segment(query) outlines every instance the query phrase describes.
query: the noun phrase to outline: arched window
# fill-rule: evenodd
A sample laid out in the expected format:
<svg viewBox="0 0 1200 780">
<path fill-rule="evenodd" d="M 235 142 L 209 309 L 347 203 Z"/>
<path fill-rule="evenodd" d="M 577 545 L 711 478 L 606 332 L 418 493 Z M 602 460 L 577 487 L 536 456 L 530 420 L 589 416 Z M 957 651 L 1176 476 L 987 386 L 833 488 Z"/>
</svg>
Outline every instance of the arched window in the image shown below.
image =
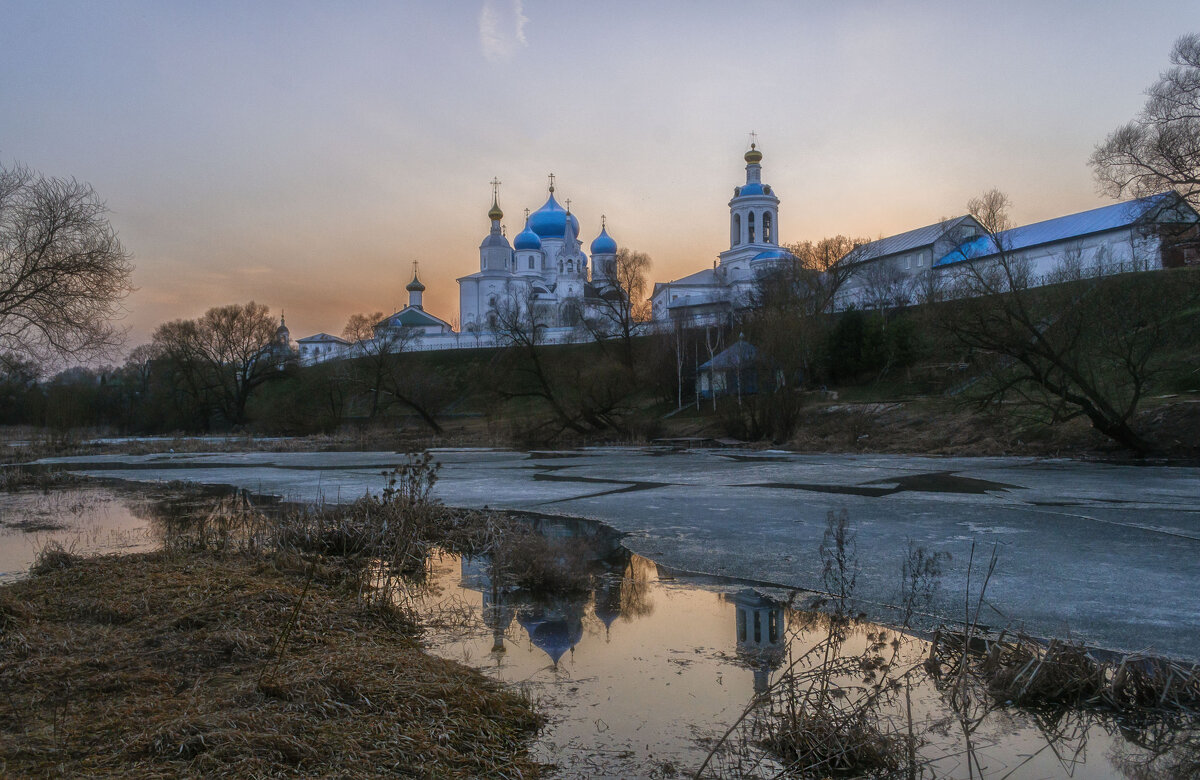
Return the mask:
<svg viewBox="0 0 1200 780">
<path fill-rule="evenodd" d="M 529 270 L 534 270 L 534 258 L 531 254 L 528 259 L 528 266 Z"/>
<path fill-rule="evenodd" d="M 773 233 L 772 235 L 773 226 L 772 213 L 768 211 L 764 213 L 762 218 L 763 222 L 762 226 L 763 240 L 767 243 L 773 243 Z"/>
<path fill-rule="evenodd" d="M 748 214 L 748 242 L 753 244 L 756 240 L 755 231 L 755 215 L 753 211 Z"/>
<path fill-rule="evenodd" d="M 740 214 L 735 214 L 733 218 L 733 232 L 732 245 L 736 246 L 740 243 L 741 239 L 742 223 Z"/>
</svg>

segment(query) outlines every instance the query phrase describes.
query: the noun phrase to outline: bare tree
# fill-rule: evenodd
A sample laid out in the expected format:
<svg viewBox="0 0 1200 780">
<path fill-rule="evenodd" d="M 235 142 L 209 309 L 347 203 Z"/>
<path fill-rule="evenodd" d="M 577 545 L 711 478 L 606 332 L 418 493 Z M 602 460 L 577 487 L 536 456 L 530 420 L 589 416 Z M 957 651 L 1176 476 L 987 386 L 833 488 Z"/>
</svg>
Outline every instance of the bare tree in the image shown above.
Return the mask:
<svg viewBox="0 0 1200 780">
<path fill-rule="evenodd" d="M 775 370 L 783 371 L 790 385 L 797 377 L 809 382 L 814 374 L 814 361 L 828 327 L 828 318 L 822 316 L 832 311 L 838 294 L 857 271 L 857 266 L 841 262 L 856 248 L 864 243 L 866 239 L 852 239 L 839 235 L 814 242 L 803 242 L 787 246 L 792 258 L 773 264 L 758 276 L 750 296 L 750 313 L 745 324 L 756 346 Z"/>
<path fill-rule="evenodd" d="M 1172 67 L 1161 74 L 1157 82 L 1149 88 L 1147 101 L 1141 113 L 1130 122 L 1114 131 L 1095 150 L 1090 161 L 1101 188 L 1116 198 L 1125 195 L 1144 196 L 1170 189 L 1178 191 L 1193 207 L 1200 208 L 1200 35 L 1194 33 L 1180 37 L 1175 43 L 1170 56 Z"/>
<path fill-rule="evenodd" d="M 914 275 L 909 282 L 907 294 L 910 299 L 920 305 L 936 303 L 945 299 L 947 293 L 945 275 L 939 270 L 930 266 Z"/>
<path fill-rule="evenodd" d="M 785 246 L 796 259 L 795 268 L 784 276 L 794 282 L 793 296 L 806 301 L 806 309 L 810 313 L 824 313 L 831 310 L 838 294 L 858 269 L 857 263 L 844 262 L 854 250 L 869 243 L 869 239 L 839 235 L 820 239 L 817 243 L 807 241 Z"/>
<path fill-rule="evenodd" d="M 539 307 L 535 296 L 531 294 L 523 296 L 507 293 L 494 311 L 496 340 L 503 349 L 501 353 L 507 374 L 517 379 L 497 386 L 497 392 L 506 399 L 523 398 L 536 398 L 542 400 L 550 410 L 560 430 L 569 429 L 577 433 L 588 433 L 588 428 L 568 409 L 545 361 L 544 349 L 545 333 L 552 320 L 550 313 Z"/>
<path fill-rule="evenodd" d="M 607 356 L 597 344 L 556 352 L 551 359 L 545 343 L 545 332 L 553 320 L 553 313 L 539 305 L 536 295 L 505 294 L 495 311 L 495 331 L 498 344 L 502 347 L 492 367 L 497 371 L 493 384 L 496 394 L 507 400 L 538 400 L 550 412 L 550 419 L 540 426 L 543 438 L 551 438 L 564 431 L 587 434 L 613 430 L 627 433 L 626 417 L 632 412 L 629 402 L 636 385 L 631 373 Z"/>
<path fill-rule="evenodd" d="M 650 257 L 645 253 L 623 248 L 616 253 L 611 275 L 612 285 L 598 291 L 600 297 L 593 307 L 593 313 L 583 320 L 583 325 L 593 337 L 605 347 L 610 340 L 619 344 L 621 363 L 632 372 L 635 366 L 633 338 L 639 333 L 640 326 L 650 318 L 650 304 L 646 296 L 648 285 L 647 276 L 651 263 Z"/>
<path fill-rule="evenodd" d="M 857 272 L 865 296 L 864 301 L 867 307 L 882 312 L 892 308 L 904 306 L 908 301 L 910 279 L 907 274 L 895 264 L 893 259 L 863 263 Z"/>
<path fill-rule="evenodd" d="M 125 334 L 113 322 L 122 311 L 121 302 L 132 291 L 130 258 L 107 219 L 107 210 L 90 185 L 76 181 L 42 176 L 23 166 L 0 168 L 0 356 L 10 354 L 36 360 L 57 359 L 85 360 L 103 354 L 121 343 Z"/>
<path fill-rule="evenodd" d="M 1189 271 L 1099 276 L 1035 287 L 1028 262 L 1008 245 L 1001 231 L 1008 226 L 1008 197 L 994 190 L 968 204 L 971 213 L 985 229 L 986 251 L 974 256 L 965 248 L 954 269 L 954 304 L 944 308 L 945 325 L 961 344 L 977 354 L 989 380 L 983 400 L 989 402 L 1018 401 L 1023 408 L 1034 408 L 1054 422 L 1084 416 L 1099 432 L 1139 454 L 1149 451 L 1152 445 L 1136 430 L 1134 416 L 1150 383 L 1165 366 L 1164 354 L 1172 348 L 1172 336 L 1183 314 L 1200 302 L 1200 277 Z"/>
<path fill-rule="evenodd" d="M 384 316 L 381 311 L 368 314 L 359 312 L 350 316 L 341 336 L 351 343 L 349 354 L 354 358 L 351 376 L 356 384 L 364 388 L 370 394 L 371 400 L 367 418 L 374 419 L 380 407 L 380 397 L 390 353 L 389 345 L 390 338 L 376 338 L 376 324 L 382 321 Z M 391 329 L 391 333 L 395 334 L 400 329 Z"/>
<path fill-rule="evenodd" d="M 233 304 L 209 309 L 200 319 L 172 321 L 157 327 L 152 342 L 162 355 L 173 362 L 177 381 L 183 382 L 196 397 L 232 425 L 242 425 L 245 421 L 246 404 L 253 390 L 278 373 L 282 358 L 273 342 L 276 331 L 275 320 L 267 306 L 252 301 L 246 304 Z"/>
<path fill-rule="evenodd" d="M 380 410 L 394 401 L 415 412 L 434 433 L 439 434 L 444 431 L 437 419 L 438 408 L 448 401 L 437 392 L 426 392 L 431 377 L 407 369 L 401 356 L 412 349 L 422 337 L 420 328 L 384 324 L 382 311 L 370 314 L 355 314 L 350 317 L 343 331 L 343 337 L 352 342 L 350 353 L 354 358 L 351 374 L 357 384 L 370 394 L 371 401 L 368 416 L 372 420 Z"/>
</svg>

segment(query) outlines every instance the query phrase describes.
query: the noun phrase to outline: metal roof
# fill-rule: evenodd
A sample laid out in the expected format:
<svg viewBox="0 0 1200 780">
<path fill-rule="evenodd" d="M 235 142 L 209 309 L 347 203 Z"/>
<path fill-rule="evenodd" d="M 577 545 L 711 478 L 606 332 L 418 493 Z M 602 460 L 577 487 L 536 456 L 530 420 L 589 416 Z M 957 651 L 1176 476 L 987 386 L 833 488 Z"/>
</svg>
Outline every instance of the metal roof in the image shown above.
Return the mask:
<svg viewBox="0 0 1200 780">
<path fill-rule="evenodd" d="M 735 369 L 752 366 L 758 358 L 758 352 L 755 347 L 743 339 L 739 339 L 734 345 L 715 355 L 712 359 L 697 368 L 702 371 L 708 369 L 720 370 Z"/>
<path fill-rule="evenodd" d="M 719 284 L 714 269 L 705 269 L 700 271 L 673 281 L 668 283 L 672 285 L 701 285 L 710 286 Z"/>
<path fill-rule="evenodd" d="M 841 262 L 848 264 L 858 263 L 912 250 L 921 247 L 932 245 L 947 232 L 968 220 L 974 221 L 970 216 L 966 215 L 876 240 L 852 250 Z"/>
<path fill-rule="evenodd" d="M 333 342 L 345 345 L 351 344 L 350 342 L 337 336 L 322 332 L 314 335 L 299 339 L 298 343 Z"/>
<path fill-rule="evenodd" d="M 387 326 L 421 327 L 434 325 L 449 328 L 447 323 L 423 310 L 409 305 L 404 309 L 390 316 L 379 323 L 376 327 Z"/>
<path fill-rule="evenodd" d="M 946 265 L 968 259 L 976 259 L 998 254 L 997 245 L 1008 252 L 1128 227 L 1146 218 L 1161 222 L 1174 220 L 1193 223 L 1200 218 L 1175 192 L 1165 192 L 1139 199 L 1119 203 L 1003 231 L 993 237 L 982 236 L 966 243 L 939 259 L 934 265 Z"/>
</svg>

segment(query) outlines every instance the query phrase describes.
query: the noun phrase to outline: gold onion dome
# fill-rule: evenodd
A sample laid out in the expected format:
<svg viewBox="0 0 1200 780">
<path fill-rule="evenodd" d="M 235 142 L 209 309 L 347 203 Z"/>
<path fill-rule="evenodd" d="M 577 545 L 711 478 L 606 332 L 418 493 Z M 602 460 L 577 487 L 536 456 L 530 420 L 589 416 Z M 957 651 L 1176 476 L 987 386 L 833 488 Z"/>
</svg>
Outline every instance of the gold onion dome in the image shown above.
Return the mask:
<svg viewBox="0 0 1200 780">
<path fill-rule="evenodd" d="M 752 143 L 750 150 L 745 153 L 744 159 L 749 164 L 756 164 L 760 162 L 762 158 L 762 153 L 756 149 L 756 144 Z"/>
<path fill-rule="evenodd" d="M 492 206 L 488 213 L 489 220 L 497 221 L 503 218 L 503 213 L 499 206 L 495 197 L 494 197 Z"/>
</svg>

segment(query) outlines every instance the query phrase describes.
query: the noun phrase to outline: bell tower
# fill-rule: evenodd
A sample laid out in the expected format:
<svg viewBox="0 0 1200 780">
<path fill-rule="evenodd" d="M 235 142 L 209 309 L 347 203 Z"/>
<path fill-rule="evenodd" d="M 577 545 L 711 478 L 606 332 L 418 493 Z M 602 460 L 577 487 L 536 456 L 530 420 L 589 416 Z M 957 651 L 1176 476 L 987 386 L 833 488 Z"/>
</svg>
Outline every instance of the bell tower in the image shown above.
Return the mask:
<svg viewBox="0 0 1200 780">
<path fill-rule="evenodd" d="M 744 153 L 746 176 L 745 184 L 734 188 L 734 197 L 729 201 L 730 215 L 730 248 L 720 255 L 722 266 L 747 260 L 762 252 L 778 247 L 778 214 L 779 200 L 771 186 L 762 182 L 761 168 L 762 152 L 757 149 L 756 134 L 751 133 L 750 149 Z"/>
</svg>

